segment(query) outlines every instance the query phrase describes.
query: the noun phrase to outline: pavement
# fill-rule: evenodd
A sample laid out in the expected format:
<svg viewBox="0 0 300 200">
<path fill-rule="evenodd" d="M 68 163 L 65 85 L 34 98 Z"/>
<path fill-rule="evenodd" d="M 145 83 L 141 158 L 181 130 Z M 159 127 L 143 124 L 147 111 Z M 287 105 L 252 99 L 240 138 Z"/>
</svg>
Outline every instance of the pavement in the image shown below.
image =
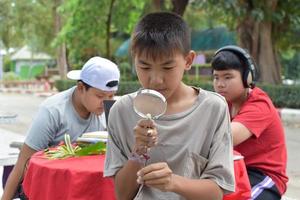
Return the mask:
<svg viewBox="0 0 300 200">
<path fill-rule="evenodd" d="M 24 141 L 27 129 L 29 128 L 30 124 L 38 109 L 39 104 L 47 97 L 57 92 L 55 91 L 45 92 L 41 91 L 35 92 L 31 92 L 15 90 L 5 91 L 0 88 L 0 115 L 4 116 L 8 116 L 8 118 L 0 117 L 0 165 L 2 161 L 1 159 L 8 155 L 15 158 L 18 153 L 18 149 L 9 147 L 9 144 L 14 141 Z M 300 161 L 299 157 L 300 149 L 299 150 L 300 142 L 300 110 L 296 109 L 283 108 L 279 110 L 286 134 L 288 154 L 288 161 L 287 172 L 290 179 L 288 183 L 288 189 L 283 200 L 300 200 Z M 2 187 L 2 183 L 0 183 L 0 197 L 3 192 Z M 3 168 L 0 166 L 0 177 L 2 177 L 2 172 Z"/>
</svg>

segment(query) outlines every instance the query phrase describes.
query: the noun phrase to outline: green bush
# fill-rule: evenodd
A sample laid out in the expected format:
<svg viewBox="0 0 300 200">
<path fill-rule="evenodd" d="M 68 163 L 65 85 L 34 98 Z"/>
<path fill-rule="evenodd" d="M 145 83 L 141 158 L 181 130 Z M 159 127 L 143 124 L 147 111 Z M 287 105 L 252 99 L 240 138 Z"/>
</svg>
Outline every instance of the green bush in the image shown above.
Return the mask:
<svg viewBox="0 0 300 200">
<path fill-rule="evenodd" d="M 4 72 L 3 77 L 3 81 L 15 81 L 20 80 L 20 78 L 16 73 L 12 72 Z"/>
<path fill-rule="evenodd" d="M 138 81 L 130 81 L 126 82 L 121 82 L 118 89 L 117 95 L 122 95 L 126 94 L 131 93 L 138 90 L 141 87 Z"/>
<path fill-rule="evenodd" d="M 300 108 L 300 86 L 293 86 L 279 85 L 279 86 L 263 84 L 259 84 L 258 87 L 262 88 L 270 97 L 272 100 L 274 105 L 279 108 L 287 107 L 288 108 Z M 123 80 L 120 84 L 117 95 L 122 95 L 127 94 L 133 92 L 137 90 L 141 87 L 138 81 L 131 81 L 125 82 Z M 201 81 L 193 79 L 185 79 L 184 81 L 186 84 L 201 88 L 206 90 L 213 91 L 212 81 Z M 77 81 L 65 80 L 57 80 L 55 83 L 56 88 L 60 91 L 65 90 L 75 85 Z"/>
<path fill-rule="evenodd" d="M 13 71 L 11 72 L 15 71 L 15 62 L 11 61 L 11 60 L 8 56 L 4 56 L 4 66 L 3 71 L 6 72 Z"/>
<path fill-rule="evenodd" d="M 280 108 L 286 107 L 287 108 L 300 108 L 300 85 L 296 86 L 295 85 L 291 86 L 283 85 L 278 85 L 258 84 L 257 86 L 263 90 L 268 94 L 272 101 L 275 106 L 275 107 Z M 195 80 L 189 80 L 184 82 L 188 83 L 187 84 L 202 88 L 208 90 L 213 91 L 213 86 L 211 81 L 202 82 Z"/>
<path fill-rule="evenodd" d="M 76 85 L 76 81 L 72 80 L 56 80 L 54 84 L 55 88 L 59 91 L 63 91 L 72 87 Z"/>
<path fill-rule="evenodd" d="M 300 108 L 300 85 L 296 86 L 296 85 L 289 86 L 285 85 L 277 85 L 279 86 L 271 85 L 267 85 L 263 84 L 265 85 L 259 85 L 259 87 L 263 89 L 270 97 L 272 100 L 274 105 L 279 108 L 285 107 L 290 108 Z"/>
<path fill-rule="evenodd" d="M 121 82 L 118 90 L 117 95 L 122 95 L 133 92 L 139 89 L 140 88 L 140 84 L 136 81 L 132 81 L 128 82 Z M 75 85 L 76 85 L 76 81 L 70 80 L 56 80 L 54 84 L 58 91 L 63 91 L 72 87 Z"/>
</svg>

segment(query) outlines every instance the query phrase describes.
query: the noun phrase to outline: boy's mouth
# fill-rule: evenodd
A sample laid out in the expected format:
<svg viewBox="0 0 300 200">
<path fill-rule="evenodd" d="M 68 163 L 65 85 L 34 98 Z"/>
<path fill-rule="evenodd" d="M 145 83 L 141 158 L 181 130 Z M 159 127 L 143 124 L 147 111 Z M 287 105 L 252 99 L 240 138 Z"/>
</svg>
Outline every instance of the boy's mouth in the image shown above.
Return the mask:
<svg viewBox="0 0 300 200">
<path fill-rule="evenodd" d="M 227 95 L 225 94 L 227 93 L 223 91 L 219 91 L 218 93 L 223 96 Z"/>
</svg>

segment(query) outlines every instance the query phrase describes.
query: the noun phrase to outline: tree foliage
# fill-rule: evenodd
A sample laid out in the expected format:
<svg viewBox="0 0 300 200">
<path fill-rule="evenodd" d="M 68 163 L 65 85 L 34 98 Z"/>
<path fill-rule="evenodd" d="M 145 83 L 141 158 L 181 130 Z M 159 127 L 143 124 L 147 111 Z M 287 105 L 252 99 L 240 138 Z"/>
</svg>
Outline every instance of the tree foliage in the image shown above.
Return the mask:
<svg viewBox="0 0 300 200">
<path fill-rule="evenodd" d="M 194 4 L 203 8 L 208 12 L 213 12 L 217 15 L 223 16 L 221 20 L 228 25 L 236 30 L 239 36 L 239 42 L 241 46 L 247 48 L 257 62 L 261 73 L 260 81 L 271 83 L 281 83 L 281 67 L 278 56 L 280 52 L 290 49 L 299 49 L 300 40 L 295 33 L 299 30 L 300 24 L 300 0 L 288 0 L 284 1 L 272 0 L 247 0 L 243 1 L 237 0 L 224 1 L 210 0 L 205 1 L 195 0 Z"/>
<path fill-rule="evenodd" d="M 136 0 L 121 0 L 117 1 L 113 0 L 91 0 L 87 3 L 79 0 L 69 0 L 64 3 L 60 10 L 66 16 L 66 22 L 57 40 L 58 43 L 65 41 L 71 57 L 76 60 L 85 60 L 89 57 L 95 55 L 102 55 L 107 57 L 111 57 L 110 42 L 106 43 L 111 39 L 113 33 L 120 31 L 129 33 L 140 16 L 144 6 L 144 2 Z"/>
<path fill-rule="evenodd" d="M 274 27 L 273 30 L 273 34 L 274 40 L 280 49 L 295 48 L 299 49 L 300 39 L 297 35 L 300 29 L 300 0 L 294 0 L 276 1 L 276 9 L 272 10 L 268 9 L 266 5 L 266 1 L 260 0 L 243 1 L 235 0 L 226 1 L 210 0 L 205 1 L 201 0 L 196 0 L 191 3 L 195 6 L 201 7 L 207 11 L 213 13 L 213 17 L 215 20 L 219 20 L 223 22 L 233 29 L 237 29 L 242 20 L 249 16 L 258 22 L 265 21 L 271 21 Z"/>
<path fill-rule="evenodd" d="M 278 55 L 288 51 L 300 51 L 300 0 L 229 0 L 225 1 L 213 0 L 153 0 L 149 1 L 131 0 L 91 0 L 87 1 L 73 0 L 0 0 L 0 45 L 7 49 L 11 47 L 20 47 L 26 44 L 36 51 L 43 51 L 57 57 L 58 63 L 65 63 L 60 67 L 65 68 L 66 62 L 62 55 L 67 55 L 70 62 L 80 64 L 93 55 L 100 55 L 113 59 L 113 52 L 123 40 L 128 38 L 135 24 L 143 14 L 153 11 L 172 11 L 184 16 L 192 28 L 196 29 L 209 28 L 222 24 L 226 24 L 228 28 L 234 30 L 238 33 L 240 45 L 249 49 L 261 68 L 262 80 L 271 83 L 280 82 L 281 68 Z"/>
<path fill-rule="evenodd" d="M 0 34 L 1 40 L 4 45 L 7 49 L 11 47 L 20 47 L 25 44 L 31 46 L 32 49 L 42 51 L 54 54 L 50 44 L 54 37 L 52 29 L 53 23 L 51 8 L 51 1 L 41 0 L 30 1 L 26 0 L 20 0 L 16 1 L 12 0 L 0 0 Z"/>
</svg>

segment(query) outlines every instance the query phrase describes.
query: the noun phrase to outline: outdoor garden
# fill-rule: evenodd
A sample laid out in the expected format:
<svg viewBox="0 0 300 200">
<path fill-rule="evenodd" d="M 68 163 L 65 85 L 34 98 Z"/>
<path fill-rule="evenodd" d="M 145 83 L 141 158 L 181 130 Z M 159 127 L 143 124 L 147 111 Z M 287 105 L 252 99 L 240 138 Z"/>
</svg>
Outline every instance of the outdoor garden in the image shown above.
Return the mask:
<svg viewBox="0 0 300 200">
<path fill-rule="evenodd" d="M 5 86 L 23 84 L 34 81 L 49 81 L 53 87 L 60 91 L 68 88 L 76 83 L 66 79 L 66 73 L 72 69 L 80 69 L 85 61 L 91 57 L 97 55 L 111 59 L 118 64 L 122 76 L 118 95 L 134 91 L 139 87 L 130 54 L 130 34 L 139 18 L 147 13 L 155 11 L 167 11 L 174 12 L 184 17 L 191 29 L 191 45 L 198 55 L 191 70 L 185 74 L 184 81 L 190 84 L 206 89 L 212 90 L 212 79 L 210 65 L 211 59 L 217 49 L 225 45 L 234 44 L 246 48 L 256 61 L 259 74 L 258 84 L 268 93 L 277 107 L 300 108 L 300 1 L 256 0 L 237 1 L 193 0 L 151 0 L 147 1 L 133 0 L 92 0 L 88 1 L 70 0 L 55 0 L 51 1 L 41 0 L 20 1 L 10 0 L 0 0 L 0 85 Z"/>
</svg>

